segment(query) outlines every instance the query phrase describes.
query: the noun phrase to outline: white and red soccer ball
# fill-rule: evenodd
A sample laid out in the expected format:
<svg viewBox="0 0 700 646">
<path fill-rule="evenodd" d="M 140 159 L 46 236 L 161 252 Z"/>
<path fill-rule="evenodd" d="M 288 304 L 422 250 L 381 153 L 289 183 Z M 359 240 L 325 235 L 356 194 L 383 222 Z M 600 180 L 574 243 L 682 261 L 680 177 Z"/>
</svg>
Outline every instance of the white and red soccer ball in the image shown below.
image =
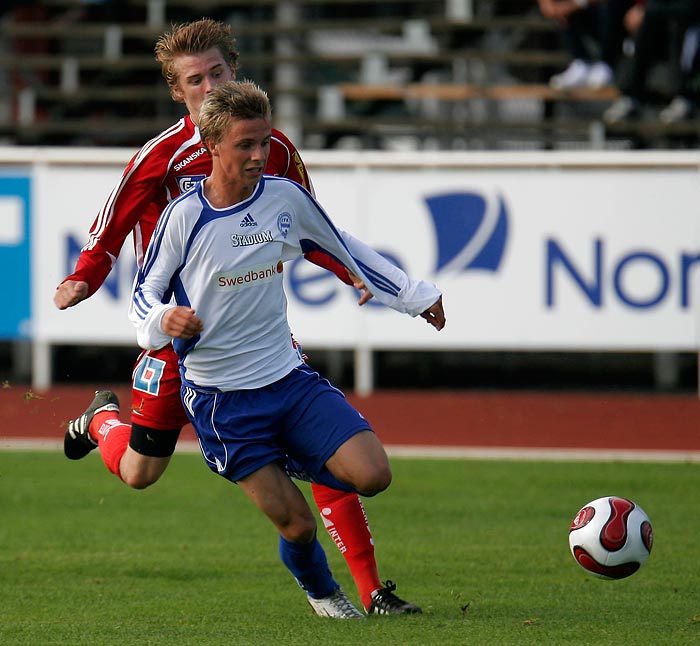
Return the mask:
<svg viewBox="0 0 700 646">
<path fill-rule="evenodd" d="M 607 496 L 592 501 L 581 508 L 572 521 L 569 534 L 569 545 L 574 558 L 581 567 L 594 575 L 608 579 L 622 579 L 634 574 L 648 559 L 653 543 L 653 530 L 649 518 L 642 508 L 630 500 L 621 497 Z"/>
</svg>

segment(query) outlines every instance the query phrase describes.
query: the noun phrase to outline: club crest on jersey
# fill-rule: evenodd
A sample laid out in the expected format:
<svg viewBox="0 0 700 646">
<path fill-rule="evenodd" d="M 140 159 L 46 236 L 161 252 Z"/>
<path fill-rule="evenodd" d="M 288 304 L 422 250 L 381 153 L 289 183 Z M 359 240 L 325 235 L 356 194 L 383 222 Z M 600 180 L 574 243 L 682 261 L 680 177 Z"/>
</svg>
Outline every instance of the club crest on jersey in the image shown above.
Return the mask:
<svg viewBox="0 0 700 646">
<path fill-rule="evenodd" d="M 306 176 L 305 171 L 305 167 L 299 155 L 298 151 L 295 151 L 293 155 L 293 161 L 298 172 L 302 180 L 302 185 L 307 187 Z"/>
<path fill-rule="evenodd" d="M 201 175 L 183 176 L 177 177 L 177 183 L 181 194 L 186 192 L 194 187 L 198 183 L 207 176 L 203 174 Z"/>
<path fill-rule="evenodd" d="M 288 213 L 284 212 L 278 216 L 277 222 L 277 226 L 279 231 L 285 239 L 286 238 L 291 227 L 292 222 L 292 218 Z"/>
</svg>

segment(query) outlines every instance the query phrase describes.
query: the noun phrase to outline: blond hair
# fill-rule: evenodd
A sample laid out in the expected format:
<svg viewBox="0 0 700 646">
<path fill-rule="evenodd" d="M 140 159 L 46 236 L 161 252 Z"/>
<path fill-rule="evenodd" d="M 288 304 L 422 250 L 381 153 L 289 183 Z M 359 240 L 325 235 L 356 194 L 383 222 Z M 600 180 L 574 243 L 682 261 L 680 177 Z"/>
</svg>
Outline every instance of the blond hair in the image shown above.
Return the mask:
<svg viewBox="0 0 700 646">
<path fill-rule="evenodd" d="M 214 144 L 220 143 L 234 121 L 256 119 L 260 118 L 271 120 L 271 106 L 267 94 L 254 83 L 250 81 L 229 81 L 219 85 L 208 94 L 202 104 L 199 115 L 199 127 L 202 142 Z"/>
<path fill-rule="evenodd" d="M 203 18 L 196 21 L 172 26 L 172 30 L 160 36 L 154 48 L 156 60 L 160 63 L 162 74 L 169 86 L 174 99 L 173 91 L 179 81 L 174 62 L 177 55 L 189 55 L 203 53 L 213 48 L 217 48 L 228 65 L 235 71 L 239 56 L 232 33 L 231 26 L 224 23 L 207 18 Z"/>
</svg>

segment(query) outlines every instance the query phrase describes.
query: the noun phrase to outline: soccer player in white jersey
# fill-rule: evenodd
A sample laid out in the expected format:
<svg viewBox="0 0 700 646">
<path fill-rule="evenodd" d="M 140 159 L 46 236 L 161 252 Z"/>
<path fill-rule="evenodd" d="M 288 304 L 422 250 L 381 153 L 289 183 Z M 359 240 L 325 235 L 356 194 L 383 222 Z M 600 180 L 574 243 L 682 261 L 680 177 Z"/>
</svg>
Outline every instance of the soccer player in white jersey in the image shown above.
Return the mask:
<svg viewBox="0 0 700 646">
<path fill-rule="evenodd" d="M 281 265 L 311 249 L 322 249 L 360 277 L 380 302 L 412 316 L 421 316 L 440 331 L 445 323 L 441 292 L 433 285 L 412 279 L 363 243 L 337 230 L 308 191 L 285 179 L 263 175 L 271 143 L 271 109 L 266 94 L 252 83 L 230 81 L 215 88 L 201 105 L 199 123 L 202 140 L 212 156 L 212 174 L 191 190 L 170 203 L 161 216 L 134 285 L 129 315 L 142 348 L 158 348 L 172 342 L 179 358 L 182 381 L 182 401 L 197 434 L 206 463 L 215 472 L 237 484 L 279 531 L 281 559 L 299 583 L 316 613 L 330 616 L 362 617 L 333 578 L 316 534 L 316 522 L 304 497 L 283 468 L 289 456 L 295 472 L 305 473 L 311 480 L 371 497 L 389 487 L 392 475 L 384 448 L 366 421 L 331 384 L 309 367 L 290 344 Z"/>
<path fill-rule="evenodd" d="M 159 38 L 154 51 L 174 100 L 186 106 L 187 114 L 143 146 L 130 161 L 91 228 L 88 242 L 82 250 L 74 271 L 61 282 L 53 299 L 60 310 L 75 306 L 99 290 L 115 262 L 129 233 L 133 233 L 134 251 L 140 265 L 159 216 L 167 204 L 211 172 L 211 158 L 203 146 L 197 124 L 200 106 L 206 95 L 220 83 L 234 79 L 239 55 L 229 25 L 205 18 L 173 27 Z M 68 458 L 79 460 L 97 447 L 106 468 L 130 487 L 142 489 L 156 482 L 168 466 L 182 428 L 188 421 L 180 400 L 181 384 L 177 358 L 171 344 L 157 350 L 142 352 L 133 370 L 131 424 L 121 420 L 117 396 L 110 391 L 99 391 L 85 412 L 69 423 L 63 446 Z M 348 566 L 365 609 L 372 614 L 420 613 L 419 607 L 396 596 L 392 581 L 381 582 L 375 556 L 375 546 L 359 496 L 312 482 L 311 491 L 324 523 Z M 274 129 L 265 173 L 291 179 L 312 191 L 311 182 L 298 150 L 282 133 Z M 336 273 L 345 283 L 354 284 L 344 267 L 320 252 L 310 251 L 305 258 Z M 366 291 L 360 299 L 360 304 L 371 295 Z"/>
</svg>

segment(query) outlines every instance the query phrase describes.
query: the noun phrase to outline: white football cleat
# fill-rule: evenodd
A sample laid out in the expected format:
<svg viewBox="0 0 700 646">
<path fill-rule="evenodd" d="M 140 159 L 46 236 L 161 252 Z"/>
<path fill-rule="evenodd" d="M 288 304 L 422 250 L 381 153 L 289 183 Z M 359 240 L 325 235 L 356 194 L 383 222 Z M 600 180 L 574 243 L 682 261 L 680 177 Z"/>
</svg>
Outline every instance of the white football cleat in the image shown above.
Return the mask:
<svg viewBox="0 0 700 646">
<path fill-rule="evenodd" d="M 365 615 L 358 610 L 351 602 L 345 593 L 341 588 L 337 588 L 330 596 L 318 600 L 307 595 L 307 599 L 316 615 L 323 617 L 346 619 L 364 619 Z"/>
</svg>

